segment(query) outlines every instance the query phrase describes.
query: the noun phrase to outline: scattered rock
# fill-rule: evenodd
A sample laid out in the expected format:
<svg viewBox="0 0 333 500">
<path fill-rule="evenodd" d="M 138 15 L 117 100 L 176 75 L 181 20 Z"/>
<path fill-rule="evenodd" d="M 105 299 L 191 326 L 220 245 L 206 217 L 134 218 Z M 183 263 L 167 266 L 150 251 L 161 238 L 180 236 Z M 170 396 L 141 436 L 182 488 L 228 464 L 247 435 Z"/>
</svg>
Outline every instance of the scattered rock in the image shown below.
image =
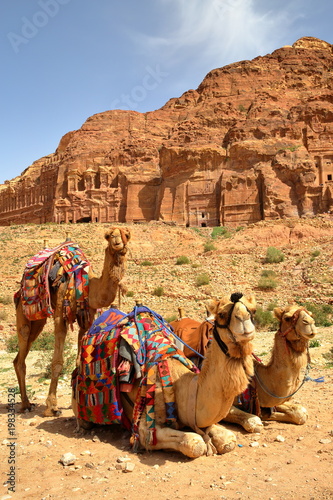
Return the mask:
<svg viewBox="0 0 333 500">
<path fill-rule="evenodd" d="M 275 438 L 275 441 L 278 442 L 285 442 L 285 438 L 281 435 L 277 435 Z"/>
<path fill-rule="evenodd" d="M 69 452 L 62 455 L 62 456 L 59 461 L 62 465 L 67 466 L 72 465 L 75 463 L 76 457 L 75 455 Z"/>
</svg>

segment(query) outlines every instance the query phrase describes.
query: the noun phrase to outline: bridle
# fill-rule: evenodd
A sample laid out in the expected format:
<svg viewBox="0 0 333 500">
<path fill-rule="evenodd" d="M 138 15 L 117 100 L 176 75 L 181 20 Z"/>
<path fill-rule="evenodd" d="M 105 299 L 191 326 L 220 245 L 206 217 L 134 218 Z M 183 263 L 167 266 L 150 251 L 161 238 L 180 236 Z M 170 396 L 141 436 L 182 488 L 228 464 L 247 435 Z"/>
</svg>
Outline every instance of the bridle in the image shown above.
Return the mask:
<svg viewBox="0 0 333 500">
<path fill-rule="evenodd" d="M 230 358 L 230 355 L 227 344 L 222 340 L 216 328 L 224 329 L 228 329 L 232 340 L 234 343 L 238 344 L 238 343 L 229 327 L 233 311 L 235 306 L 237 302 L 241 302 L 249 313 L 252 321 L 253 321 L 253 315 L 251 311 L 247 307 L 240 299 L 243 297 L 243 293 L 233 293 L 230 297 L 230 299 L 233 304 L 229 311 L 227 320 L 226 324 L 219 324 L 217 320 L 214 321 L 213 332 L 213 336 L 217 343 L 220 348 L 225 355 Z"/>
<path fill-rule="evenodd" d="M 308 345 L 307 348 L 307 364 L 306 369 L 303 380 L 297 389 L 290 394 L 285 396 L 278 396 L 270 392 L 260 378 L 256 370 L 255 371 L 255 377 L 260 386 L 264 392 L 270 396 L 277 399 L 288 399 L 297 393 L 301 388 L 305 382 L 305 381 L 309 380 L 308 374 L 311 368 L 311 360 Z M 301 310 L 307 312 L 305 308 L 299 308 L 293 315 L 291 319 L 291 325 L 286 331 L 282 333 L 281 329 L 282 321 L 280 322 L 279 329 L 277 333 L 287 342 L 286 336 L 294 329 L 295 329 L 295 333 L 297 337 L 301 337 L 296 331 L 295 327 L 299 318 Z"/>
</svg>

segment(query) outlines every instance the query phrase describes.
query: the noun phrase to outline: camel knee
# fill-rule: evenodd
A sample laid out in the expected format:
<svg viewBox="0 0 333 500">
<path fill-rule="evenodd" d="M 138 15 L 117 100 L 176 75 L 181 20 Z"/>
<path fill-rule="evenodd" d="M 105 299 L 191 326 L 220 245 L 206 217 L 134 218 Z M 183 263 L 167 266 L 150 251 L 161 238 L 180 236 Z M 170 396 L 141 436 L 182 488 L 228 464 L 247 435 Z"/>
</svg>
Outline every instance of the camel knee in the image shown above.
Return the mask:
<svg viewBox="0 0 333 500">
<path fill-rule="evenodd" d="M 60 375 L 63 368 L 63 361 L 55 361 L 57 362 L 52 362 L 51 367 L 51 372 L 52 378 L 59 378 Z"/>
</svg>

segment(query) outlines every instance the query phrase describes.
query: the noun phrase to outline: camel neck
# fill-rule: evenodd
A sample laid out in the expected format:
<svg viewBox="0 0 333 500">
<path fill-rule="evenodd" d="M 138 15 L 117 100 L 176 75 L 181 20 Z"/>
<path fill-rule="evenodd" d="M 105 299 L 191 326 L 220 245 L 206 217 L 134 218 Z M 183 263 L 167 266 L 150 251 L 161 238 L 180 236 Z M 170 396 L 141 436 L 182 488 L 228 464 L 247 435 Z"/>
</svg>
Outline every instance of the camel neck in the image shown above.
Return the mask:
<svg viewBox="0 0 333 500">
<path fill-rule="evenodd" d="M 253 364 L 252 357 L 249 355 L 239 358 L 229 357 L 222 351 L 217 342 L 213 340 L 207 352 L 207 355 L 198 378 L 198 385 L 196 407 L 196 422 L 198 426 L 203 428 L 216 423 L 226 416 L 232 404 L 235 397 L 246 389 L 249 381 L 249 375 L 253 373 Z"/>
</svg>

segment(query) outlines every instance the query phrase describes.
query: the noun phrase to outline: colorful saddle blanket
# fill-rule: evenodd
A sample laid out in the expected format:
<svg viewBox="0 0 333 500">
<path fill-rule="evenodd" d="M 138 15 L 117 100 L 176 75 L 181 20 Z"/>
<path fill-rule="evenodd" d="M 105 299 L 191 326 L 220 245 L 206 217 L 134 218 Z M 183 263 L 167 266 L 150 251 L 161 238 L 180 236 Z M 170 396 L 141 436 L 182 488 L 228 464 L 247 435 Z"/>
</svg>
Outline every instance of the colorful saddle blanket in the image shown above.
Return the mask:
<svg viewBox="0 0 333 500">
<path fill-rule="evenodd" d="M 138 427 L 142 414 L 146 410 L 146 419 L 150 436 L 150 444 L 156 443 L 155 415 L 155 394 L 157 375 L 161 383 L 166 413 L 166 425 L 175 426 L 177 421 L 177 415 L 172 381 L 168 364 L 169 358 L 176 358 L 191 371 L 198 372 L 197 368 L 174 344 L 170 325 L 164 322 L 163 318 L 153 311 L 143 306 L 134 308 L 132 312 L 127 315 L 115 309 L 111 309 L 102 314 L 94 323 L 89 331 L 82 339 L 81 356 L 80 366 L 73 373 L 72 384 L 78 407 L 78 418 L 99 424 L 121 424 L 132 430 L 134 441 L 138 439 Z M 134 407 L 132 425 L 127 421 L 123 411 L 120 399 L 120 385 L 119 381 L 122 359 L 119 348 L 121 339 L 125 340 L 134 355 L 141 370 L 139 388 Z M 134 375 L 133 384 L 138 375 Z"/>
<path fill-rule="evenodd" d="M 59 284 L 61 280 L 67 280 L 67 289 L 64 304 L 63 314 L 65 319 L 72 325 L 76 319 L 72 312 L 71 304 L 75 298 L 76 304 L 76 317 L 80 326 L 86 327 L 90 326 L 89 319 L 89 307 L 88 303 L 89 281 L 88 276 L 90 264 L 77 244 L 70 242 L 65 242 L 57 247 L 50 249 L 44 249 L 30 259 L 27 264 L 22 278 L 20 290 L 15 294 L 14 299 L 21 297 L 24 314 L 30 321 L 46 318 L 53 315 L 54 311 L 51 304 L 51 299 L 49 281 L 51 270 L 54 275 L 52 276 L 53 286 Z"/>
</svg>

